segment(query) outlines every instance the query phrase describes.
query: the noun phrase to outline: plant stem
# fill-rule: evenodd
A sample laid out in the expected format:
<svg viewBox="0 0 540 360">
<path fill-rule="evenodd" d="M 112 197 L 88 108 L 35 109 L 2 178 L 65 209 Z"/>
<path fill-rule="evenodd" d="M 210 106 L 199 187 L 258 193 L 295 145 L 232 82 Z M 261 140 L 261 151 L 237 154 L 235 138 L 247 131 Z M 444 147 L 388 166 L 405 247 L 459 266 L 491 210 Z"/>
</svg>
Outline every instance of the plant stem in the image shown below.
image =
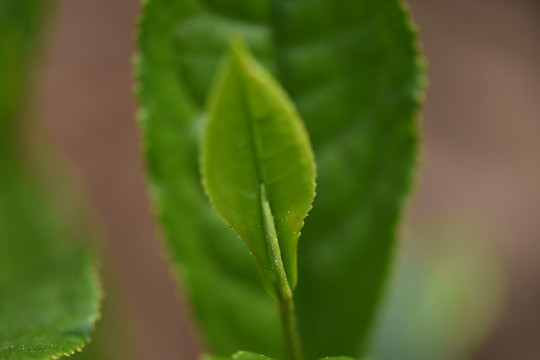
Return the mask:
<svg viewBox="0 0 540 360">
<path fill-rule="evenodd" d="M 290 298 L 280 298 L 278 301 L 280 313 L 287 343 L 290 358 L 294 360 L 302 360 L 303 358 L 302 347 L 299 335 L 293 300 L 292 293 Z"/>
<path fill-rule="evenodd" d="M 273 265 L 275 270 L 277 283 L 278 303 L 281 318 L 290 358 L 292 360 L 303 360 L 303 355 L 301 342 L 299 334 L 294 305 L 293 294 L 289 284 L 283 263 L 282 257 L 274 220 L 270 205 L 266 197 L 264 182 L 261 186 L 261 190 L 260 194 L 264 225 Z"/>
</svg>

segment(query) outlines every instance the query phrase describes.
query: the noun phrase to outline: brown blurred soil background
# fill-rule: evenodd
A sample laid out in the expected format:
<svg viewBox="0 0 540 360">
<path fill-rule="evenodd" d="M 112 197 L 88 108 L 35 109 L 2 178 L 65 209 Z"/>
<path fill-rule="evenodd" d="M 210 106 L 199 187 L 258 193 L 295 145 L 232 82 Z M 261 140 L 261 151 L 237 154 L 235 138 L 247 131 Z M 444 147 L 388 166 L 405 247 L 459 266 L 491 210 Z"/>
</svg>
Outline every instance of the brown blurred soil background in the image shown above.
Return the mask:
<svg viewBox="0 0 540 360">
<path fill-rule="evenodd" d="M 499 325 L 484 348 L 475 358 L 479 360 L 540 360 L 540 2 L 536 0 L 447 1 L 409 0 L 413 15 L 420 28 L 425 52 L 430 64 L 430 85 L 423 117 L 424 149 L 417 193 L 413 200 L 408 222 L 412 227 L 447 217 L 466 219 L 487 230 L 494 245 L 499 248 L 508 271 L 509 293 Z M 119 289 L 124 295 L 126 311 L 132 317 L 135 360 L 150 359 L 196 359 L 197 349 L 195 338 L 187 324 L 188 315 L 181 305 L 157 240 L 144 187 L 143 167 L 138 151 L 138 135 L 135 123 L 131 58 L 134 53 L 135 20 L 139 12 L 139 0 L 60 0 L 54 17 L 40 93 L 39 112 L 45 128 L 65 157 L 72 172 L 85 190 L 105 236 L 103 247 L 109 254 Z"/>
</svg>

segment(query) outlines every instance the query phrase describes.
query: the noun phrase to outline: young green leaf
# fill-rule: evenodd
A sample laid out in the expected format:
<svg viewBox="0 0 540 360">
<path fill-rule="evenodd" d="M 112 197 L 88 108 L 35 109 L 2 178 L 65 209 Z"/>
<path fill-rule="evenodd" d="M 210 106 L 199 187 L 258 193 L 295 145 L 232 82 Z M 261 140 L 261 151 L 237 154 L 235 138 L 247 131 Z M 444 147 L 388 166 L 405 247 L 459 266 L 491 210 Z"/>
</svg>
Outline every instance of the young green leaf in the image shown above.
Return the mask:
<svg viewBox="0 0 540 360">
<path fill-rule="evenodd" d="M 275 75 L 296 104 L 309 132 L 317 160 L 317 199 L 303 229 L 298 262 L 299 283 L 295 291 L 296 307 L 306 358 L 315 358 L 335 354 L 359 357 L 387 276 L 402 206 L 411 186 L 412 171 L 416 162 L 417 138 L 415 119 L 423 89 L 423 66 L 416 44 L 416 33 L 400 0 L 247 1 L 149 0 L 145 5 L 140 34 L 141 55 L 138 65 L 142 111 L 139 119 L 144 136 L 151 188 L 173 261 L 182 272 L 183 280 L 210 346 L 217 354 L 228 355 L 242 347 L 280 359 L 286 357 L 279 315 L 260 287 L 249 254 L 208 206 L 199 182 L 197 146 L 210 84 L 231 34 L 240 33 L 260 62 Z"/>
<path fill-rule="evenodd" d="M 292 288 L 296 285 L 297 245 L 300 232 L 315 195 L 315 168 L 313 155 L 306 130 L 293 105 L 279 86 L 266 71 L 255 62 L 238 41 L 231 46 L 230 56 L 218 80 L 208 113 L 209 118 L 202 146 L 201 165 L 204 185 L 213 205 L 221 216 L 247 244 L 256 260 L 267 290 L 274 296 L 284 281 Z M 285 268 L 286 279 L 280 270 L 280 266 Z"/>
</svg>

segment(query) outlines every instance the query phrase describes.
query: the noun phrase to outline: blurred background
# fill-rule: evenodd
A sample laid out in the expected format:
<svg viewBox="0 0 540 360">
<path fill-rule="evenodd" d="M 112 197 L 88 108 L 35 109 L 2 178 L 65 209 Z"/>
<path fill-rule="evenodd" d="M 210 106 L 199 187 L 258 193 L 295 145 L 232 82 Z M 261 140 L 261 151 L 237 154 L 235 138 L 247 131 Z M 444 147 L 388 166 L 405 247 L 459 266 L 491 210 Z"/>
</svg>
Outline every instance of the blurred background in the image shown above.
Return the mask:
<svg viewBox="0 0 540 360">
<path fill-rule="evenodd" d="M 429 88 L 422 121 L 424 147 L 416 194 L 412 199 L 404 228 L 408 232 L 421 231 L 436 223 L 452 223 L 475 228 L 500 258 L 508 292 L 493 330 L 473 357 L 479 360 L 540 360 L 540 83 L 540 2 L 536 0 L 447 1 L 409 0 L 413 15 L 421 30 L 421 38 L 429 64 Z M 139 0 L 112 0 L 72 1 L 59 1 L 53 20 L 39 95 L 38 113 L 47 133 L 55 142 L 87 196 L 105 237 L 103 245 L 124 310 L 132 320 L 130 343 L 136 355 L 131 359 L 196 359 L 198 351 L 195 336 L 188 327 L 189 313 L 178 300 L 179 296 L 161 252 L 144 187 L 144 168 L 138 153 L 139 142 L 134 116 L 136 109 L 132 94 L 133 86 L 131 60 L 134 51 L 135 22 L 139 12 Z M 479 291 L 478 302 L 490 303 L 490 293 Z"/>
</svg>

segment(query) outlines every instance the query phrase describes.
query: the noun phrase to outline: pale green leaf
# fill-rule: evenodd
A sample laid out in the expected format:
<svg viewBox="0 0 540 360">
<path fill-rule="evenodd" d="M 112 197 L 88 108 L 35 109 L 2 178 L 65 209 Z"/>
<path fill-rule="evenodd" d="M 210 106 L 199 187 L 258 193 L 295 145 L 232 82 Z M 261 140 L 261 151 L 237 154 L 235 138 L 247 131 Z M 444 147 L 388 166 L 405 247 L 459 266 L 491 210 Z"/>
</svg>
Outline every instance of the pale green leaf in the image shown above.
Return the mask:
<svg viewBox="0 0 540 360">
<path fill-rule="evenodd" d="M 300 231 L 315 195 L 315 168 L 313 155 L 306 130 L 293 105 L 271 76 L 250 57 L 240 42 L 236 42 L 231 48 L 231 54 L 218 80 L 208 113 L 209 119 L 203 141 L 201 163 L 204 185 L 213 205 L 221 216 L 247 244 L 256 260 L 268 291 L 273 295 L 278 285 L 277 275 L 274 268 L 276 259 L 281 256 L 290 286 L 296 285 L 297 247 Z M 271 238 L 277 237 L 279 243 L 275 250 L 271 245 Z M 264 212 L 266 203 L 268 212 Z M 272 234 L 266 235 L 270 229 Z"/>
</svg>

